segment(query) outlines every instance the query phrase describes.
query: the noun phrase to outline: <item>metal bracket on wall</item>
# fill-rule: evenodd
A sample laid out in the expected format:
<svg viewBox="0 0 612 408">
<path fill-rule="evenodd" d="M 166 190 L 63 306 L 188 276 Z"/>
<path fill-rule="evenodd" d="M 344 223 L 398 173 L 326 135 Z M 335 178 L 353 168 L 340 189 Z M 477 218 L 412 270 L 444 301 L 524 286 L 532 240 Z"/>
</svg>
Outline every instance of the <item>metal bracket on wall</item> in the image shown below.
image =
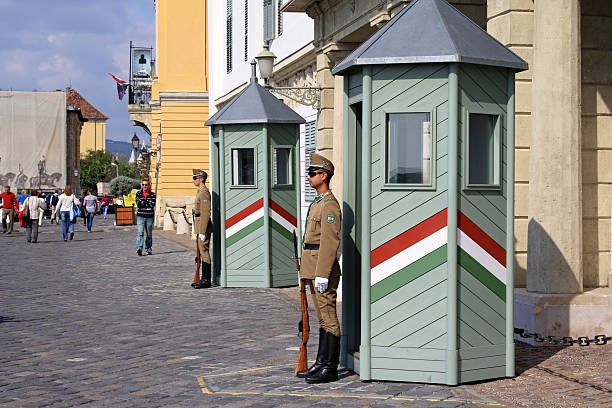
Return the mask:
<svg viewBox="0 0 612 408">
<path fill-rule="evenodd" d="M 306 105 L 318 110 L 320 109 L 320 101 L 322 88 L 318 87 L 275 87 L 267 86 L 266 89 L 273 93 L 286 97 L 303 105 Z"/>
</svg>

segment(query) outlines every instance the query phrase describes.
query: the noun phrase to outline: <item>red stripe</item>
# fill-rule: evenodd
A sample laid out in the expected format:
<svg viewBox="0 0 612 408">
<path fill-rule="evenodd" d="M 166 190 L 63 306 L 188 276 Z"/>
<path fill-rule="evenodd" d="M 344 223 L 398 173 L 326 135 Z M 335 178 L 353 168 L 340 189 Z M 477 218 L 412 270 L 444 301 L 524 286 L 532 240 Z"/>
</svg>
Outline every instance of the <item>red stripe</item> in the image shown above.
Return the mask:
<svg viewBox="0 0 612 408">
<path fill-rule="evenodd" d="M 279 205 L 272 200 L 270 198 L 270 208 L 280 215 L 284 218 L 294 226 L 297 226 L 297 219 Z"/>
<path fill-rule="evenodd" d="M 445 209 L 418 224 L 375 249 L 371 253 L 371 268 L 373 268 L 411 246 L 432 234 L 443 228 L 447 225 L 447 209 Z"/>
<path fill-rule="evenodd" d="M 235 215 L 226 220 L 226 229 L 234 225 L 243 219 L 257 211 L 259 209 L 263 207 L 263 197 Z"/>
<path fill-rule="evenodd" d="M 501 264 L 506 267 L 506 250 L 496 242 L 466 216 L 459 211 L 458 213 L 459 217 L 458 224 L 459 228 Z"/>
</svg>

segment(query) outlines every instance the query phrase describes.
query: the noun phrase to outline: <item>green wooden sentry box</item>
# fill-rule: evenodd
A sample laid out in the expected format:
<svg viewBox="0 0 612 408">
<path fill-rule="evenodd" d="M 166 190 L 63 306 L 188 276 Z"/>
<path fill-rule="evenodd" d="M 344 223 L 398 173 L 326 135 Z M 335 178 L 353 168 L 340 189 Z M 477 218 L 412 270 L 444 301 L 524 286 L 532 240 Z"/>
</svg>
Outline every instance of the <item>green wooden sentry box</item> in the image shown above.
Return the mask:
<svg viewBox="0 0 612 408">
<path fill-rule="evenodd" d="M 276 287 L 296 285 L 299 279 L 293 259 L 293 230 L 300 234 L 297 216 L 300 206 L 299 165 L 299 125 L 305 120 L 259 85 L 253 76 L 250 83 L 222 109 L 205 123 L 212 128 L 213 139 L 212 164 L 215 176 L 212 181 L 213 191 L 213 224 L 217 233 L 213 235 L 213 270 L 220 279 L 222 287 Z"/>
<path fill-rule="evenodd" d="M 358 372 L 362 379 L 389 380 L 454 384 L 514 375 L 513 300 L 514 72 L 526 69 L 527 64 L 443 0 L 414 0 L 332 71 L 344 76 L 343 306 L 341 363 Z"/>
</svg>

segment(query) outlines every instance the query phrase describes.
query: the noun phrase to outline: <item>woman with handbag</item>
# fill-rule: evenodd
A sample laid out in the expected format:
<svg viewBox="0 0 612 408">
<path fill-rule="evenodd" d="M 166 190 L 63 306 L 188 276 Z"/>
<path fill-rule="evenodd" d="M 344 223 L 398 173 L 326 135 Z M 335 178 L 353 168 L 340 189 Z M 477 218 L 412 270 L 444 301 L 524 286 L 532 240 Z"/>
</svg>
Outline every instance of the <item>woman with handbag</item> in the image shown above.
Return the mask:
<svg viewBox="0 0 612 408">
<path fill-rule="evenodd" d="M 26 198 L 23 204 L 23 209 L 21 214 L 26 230 L 26 236 L 27 242 L 37 243 L 39 224 L 39 216 L 44 211 L 45 207 L 44 201 L 41 201 L 38 196 L 38 190 L 33 190 L 30 196 Z"/>
<path fill-rule="evenodd" d="M 60 195 L 54 215 L 59 211 L 61 221 L 63 238 L 65 242 L 68 240 L 68 232 L 69 234 L 69 239 L 72 240 L 74 235 L 74 225 L 77 215 L 74 211 L 79 212 L 80 201 L 75 196 L 72 192 L 71 185 L 65 185 L 64 193 Z"/>
</svg>

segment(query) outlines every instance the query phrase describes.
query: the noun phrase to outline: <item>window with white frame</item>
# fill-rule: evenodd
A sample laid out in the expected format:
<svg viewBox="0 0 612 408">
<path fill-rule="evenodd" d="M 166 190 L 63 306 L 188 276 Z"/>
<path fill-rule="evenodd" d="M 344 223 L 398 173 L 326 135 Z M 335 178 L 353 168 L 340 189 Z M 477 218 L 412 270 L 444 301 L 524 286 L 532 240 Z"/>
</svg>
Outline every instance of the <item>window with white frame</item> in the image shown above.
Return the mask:
<svg viewBox="0 0 612 408">
<path fill-rule="evenodd" d="M 411 185 L 431 185 L 431 157 L 432 145 L 430 112 L 408 112 L 406 113 L 387 113 L 386 152 L 386 183 L 392 185 L 398 184 Z"/>
<path fill-rule="evenodd" d="M 255 186 L 255 148 L 234 148 L 231 150 L 232 154 L 232 186 Z"/>
<path fill-rule="evenodd" d="M 467 187 L 476 188 L 483 187 L 487 188 L 494 187 L 499 187 L 500 183 L 501 155 L 501 144 L 499 126 L 499 115 L 491 114 L 473 113 L 469 113 L 468 120 L 467 163 Z"/>
</svg>

